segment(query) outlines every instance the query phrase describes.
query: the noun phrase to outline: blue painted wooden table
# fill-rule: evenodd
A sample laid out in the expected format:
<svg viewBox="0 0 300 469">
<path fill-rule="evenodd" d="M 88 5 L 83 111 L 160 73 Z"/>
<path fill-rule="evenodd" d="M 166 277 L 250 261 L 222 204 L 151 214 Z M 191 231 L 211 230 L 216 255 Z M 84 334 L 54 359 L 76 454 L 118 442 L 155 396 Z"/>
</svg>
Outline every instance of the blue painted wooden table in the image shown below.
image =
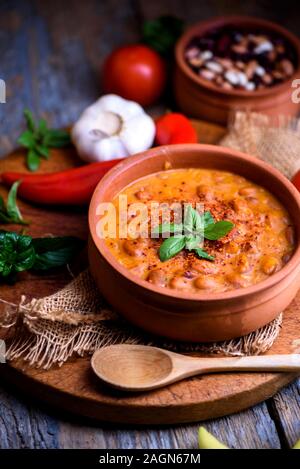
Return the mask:
<svg viewBox="0 0 300 469">
<path fill-rule="evenodd" d="M 100 83 L 100 67 L 104 57 L 113 47 L 138 40 L 142 20 L 167 13 L 176 15 L 192 22 L 218 14 L 242 13 L 265 17 L 283 24 L 297 33 L 299 29 L 298 1 L 286 1 L 284 11 L 269 0 L 262 2 L 214 1 L 202 3 L 198 1 L 162 0 L 158 2 L 143 0 L 115 0 L 105 1 L 87 0 L 83 2 L 72 0 L 62 2 L 58 0 L 43 1 L 9 0 L 0 2 L 0 79 L 6 80 L 7 102 L 0 105 L 0 151 L 1 156 L 13 149 L 23 124 L 22 112 L 26 106 L 37 115 L 45 117 L 53 126 L 64 126 L 75 120 L 84 107 L 98 97 L 101 92 Z M 120 428 L 93 423 L 45 408 L 26 398 L 17 390 L 0 384 L 0 448 L 197 448 L 197 424 L 166 428 Z M 300 436 L 300 379 L 266 402 L 244 412 L 205 423 L 205 427 L 233 448 L 289 448 Z"/>
</svg>

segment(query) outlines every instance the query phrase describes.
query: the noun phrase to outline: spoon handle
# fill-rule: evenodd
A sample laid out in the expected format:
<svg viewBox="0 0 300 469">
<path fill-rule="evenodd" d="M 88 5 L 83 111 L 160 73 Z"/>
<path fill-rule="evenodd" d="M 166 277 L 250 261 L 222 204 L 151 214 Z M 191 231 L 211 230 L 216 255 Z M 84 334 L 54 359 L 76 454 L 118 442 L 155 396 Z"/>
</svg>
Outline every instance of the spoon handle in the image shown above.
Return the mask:
<svg viewBox="0 0 300 469">
<path fill-rule="evenodd" d="M 216 358 L 203 358 L 199 359 L 195 358 L 186 360 L 185 365 L 186 371 L 190 370 L 195 372 L 208 373 L 226 371 L 264 371 L 285 372 L 300 371 L 300 354 L 290 354 L 286 355 L 268 355 L 244 357 Z"/>
</svg>

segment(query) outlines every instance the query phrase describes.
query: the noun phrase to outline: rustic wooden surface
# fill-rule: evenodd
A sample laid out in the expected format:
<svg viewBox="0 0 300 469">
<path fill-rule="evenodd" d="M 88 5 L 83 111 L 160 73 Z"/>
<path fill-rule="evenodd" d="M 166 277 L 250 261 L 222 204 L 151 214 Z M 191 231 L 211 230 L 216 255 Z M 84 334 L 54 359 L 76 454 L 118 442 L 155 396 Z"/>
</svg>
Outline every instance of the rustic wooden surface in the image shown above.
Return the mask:
<svg viewBox="0 0 300 469">
<path fill-rule="evenodd" d="M 40 116 L 44 116 L 54 125 L 60 126 L 71 123 L 86 105 L 99 95 L 99 67 L 106 53 L 116 45 L 137 40 L 141 22 L 144 18 L 154 17 L 162 13 L 176 14 L 191 22 L 219 14 L 242 13 L 265 17 L 279 22 L 298 34 L 299 28 L 298 1 L 286 0 L 284 9 L 270 0 L 254 2 L 242 2 L 235 0 L 229 3 L 224 0 L 207 2 L 171 0 L 150 1 L 142 0 L 115 0 L 99 2 L 90 0 L 84 2 L 51 0 L 42 2 L 21 0 L 0 3 L 0 42 L 1 62 L 0 77 L 7 82 L 7 104 L 0 104 L 1 133 L 0 138 L 0 153 L 4 154 L 11 150 L 22 127 L 22 110 L 27 106 Z M 50 410 L 28 398 L 11 386 L 1 387 L 0 448 L 195 448 L 198 424 L 167 428 L 138 429 L 102 426 Z M 251 409 L 232 416 L 206 422 L 205 426 L 232 447 L 251 448 L 283 448 L 291 446 L 300 435 L 300 381 L 298 380 L 268 401 Z M 63 285 L 66 278 L 66 272 L 59 274 Z"/>
</svg>

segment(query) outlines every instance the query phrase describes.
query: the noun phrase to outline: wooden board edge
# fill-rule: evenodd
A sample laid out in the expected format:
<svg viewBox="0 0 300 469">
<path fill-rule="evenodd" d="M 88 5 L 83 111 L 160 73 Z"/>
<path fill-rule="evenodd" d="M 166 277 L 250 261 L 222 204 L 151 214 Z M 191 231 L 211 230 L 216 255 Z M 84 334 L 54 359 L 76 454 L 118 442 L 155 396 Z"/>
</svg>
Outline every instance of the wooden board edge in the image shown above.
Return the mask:
<svg viewBox="0 0 300 469">
<path fill-rule="evenodd" d="M 273 374 L 273 378 L 267 383 L 263 383 L 255 389 L 255 393 L 251 390 L 230 396 L 225 399 L 218 399 L 209 405 L 201 402 L 181 405 L 177 404 L 164 406 L 156 405 L 139 406 L 114 403 L 101 403 L 58 390 L 53 391 L 46 383 L 39 382 L 8 365 L 2 374 L 3 380 L 26 394 L 29 398 L 33 397 L 42 403 L 74 415 L 102 422 L 126 425 L 173 425 L 207 420 L 221 417 L 240 412 L 272 397 L 282 388 L 296 379 L 300 373 L 281 373 Z"/>
</svg>

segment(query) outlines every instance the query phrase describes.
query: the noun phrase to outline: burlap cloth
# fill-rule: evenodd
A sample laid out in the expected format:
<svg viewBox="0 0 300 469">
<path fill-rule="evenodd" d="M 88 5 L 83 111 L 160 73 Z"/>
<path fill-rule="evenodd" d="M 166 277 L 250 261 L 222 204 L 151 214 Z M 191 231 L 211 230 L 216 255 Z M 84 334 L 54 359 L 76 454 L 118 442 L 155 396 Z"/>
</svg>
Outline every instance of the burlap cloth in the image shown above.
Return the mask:
<svg viewBox="0 0 300 469">
<path fill-rule="evenodd" d="M 15 332 L 7 343 L 7 360 L 21 357 L 32 365 L 46 369 L 55 364 L 61 365 L 74 354 L 81 355 L 92 352 L 96 349 L 112 343 L 135 343 L 152 344 L 184 352 L 195 351 L 205 353 L 221 353 L 225 355 L 250 355 L 262 353 L 269 349 L 278 336 L 282 320 L 282 314 L 270 324 L 246 336 L 228 341 L 206 344 L 191 344 L 172 342 L 147 335 L 122 319 L 114 312 L 99 293 L 88 271 L 84 271 L 62 290 L 53 295 L 40 299 L 35 299 L 28 303 L 24 295 L 18 305 L 10 304 L 1 299 L 2 305 L 1 325 L 5 329 L 11 329 Z M 221 144 L 259 157 L 274 165 L 290 178 L 299 164 L 300 146 L 300 126 L 298 120 L 271 122 L 264 116 L 239 112 L 231 120 L 228 135 L 222 140 Z"/>
</svg>

